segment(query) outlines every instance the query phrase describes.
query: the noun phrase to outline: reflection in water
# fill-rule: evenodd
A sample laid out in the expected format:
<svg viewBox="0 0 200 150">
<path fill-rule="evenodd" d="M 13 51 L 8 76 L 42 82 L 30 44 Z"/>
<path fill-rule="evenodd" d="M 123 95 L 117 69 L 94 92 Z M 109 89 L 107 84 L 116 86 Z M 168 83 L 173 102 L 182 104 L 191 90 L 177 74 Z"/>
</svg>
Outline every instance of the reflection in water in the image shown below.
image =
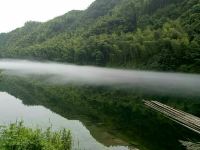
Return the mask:
<svg viewBox="0 0 200 150">
<path fill-rule="evenodd" d="M 196 74 L 171 73 L 161 72 L 140 71 L 134 70 L 124 70 L 94 67 L 88 66 L 81 66 L 66 64 L 52 63 L 54 62 L 48 63 L 40 62 L 23 60 L 7 59 L 0 59 L 0 69 L 3 69 L 5 74 L 9 75 L 12 74 L 20 76 L 31 75 L 50 75 L 45 77 L 45 81 L 55 84 L 65 84 L 73 82 L 79 85 L 83 84 L 96 85 L 105 85 L 109 86 L 116 85 L 119 87 L 139 88 L 147 92 L 159 94 L 161 93 L 169 95 L 175 95 L 179 94 L 185 96 L 200 96 L 200 91 L 199 93 L 200 85 L 200 75 Z"/>
<path fill-rule="evenodd" d="M 44 107 L 40 106 L 26 106 L 18 99 L 4 92 L 0 92 L 0 124 L 3 125 L 15 122 L 17 120 L 23 120 L 25 124 L 25 125 L 33 127 L 34 126 L 38 126 L 42 128 L 46 128 L 52 126 L 53 130 L 64 128 L 71 130 L 72 135 L 74 143 L 73 145 L 73 149 L 77 149 L 79 146 L 81 149 L 92 150 L 102 150 L 106 149 L 113 150 L 129 150 L 129 148 L 124 146 L 114 146 L 106 147 L 98 142 L 92 137 L 90 133 L 86 128 L 80 121 L 76 120 L 69 120 L 64 118 L 59 115 L 54 113 L 48 109 Z"/>
</svg>

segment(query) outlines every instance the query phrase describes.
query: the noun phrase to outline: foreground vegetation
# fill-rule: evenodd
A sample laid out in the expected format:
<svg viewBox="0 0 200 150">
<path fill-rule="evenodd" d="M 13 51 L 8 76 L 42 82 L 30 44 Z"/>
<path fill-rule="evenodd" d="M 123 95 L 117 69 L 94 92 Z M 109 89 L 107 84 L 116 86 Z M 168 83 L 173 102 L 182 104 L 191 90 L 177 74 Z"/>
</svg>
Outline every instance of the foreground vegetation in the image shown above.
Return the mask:
<svg viewBox="0 0 200 150">
<path fill-rule="evenodd" d="M 33 22 L 27 22 L 24 27 L 15 30 L 6 34 L 0 34 L 0 57 L 7 57 L 31 59 L 37 59 L 59 61 L 80 64 L 85 64 L 105 66 L 126 67 L 132 68 L 147 69 L 170 71 L 199 72 L 200 58 L 200 0 L 96 0 L 86 11 L 72 11 L 64 15 L 51 20 L 45 23 Z"/>
<path fill-rule="evenodd" d="M 40 129 L 34 129 L 28 128 L 23 125 L 23 122 L 17 122 L 6 127 L 4 126 L 0 127 L 0 149 L 3 150 L 71 150 L 71 147 L 72 141 L 70 132 L 64 129 L 64 130 L 57 132 L 55 132 L 51 131 L 51 128 L 49 128 L 45 131 L 44 131 Z"/>
</svg>

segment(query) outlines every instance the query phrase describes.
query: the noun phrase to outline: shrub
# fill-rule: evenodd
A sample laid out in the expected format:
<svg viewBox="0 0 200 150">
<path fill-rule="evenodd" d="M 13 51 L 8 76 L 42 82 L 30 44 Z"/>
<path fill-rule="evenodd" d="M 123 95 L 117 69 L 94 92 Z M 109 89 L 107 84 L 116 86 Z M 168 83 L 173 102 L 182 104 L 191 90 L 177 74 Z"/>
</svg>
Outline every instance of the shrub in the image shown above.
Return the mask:
<svg viewBox="0 0 200 150">
<path fill-rule="evenodd" d="M 49 128 L 45 130 L 39 129 L 40 128 L 34 129 L 28 128 L 23 125 L 23 122 L 17 122 L 15 123 L 5 127 L 0 127 L 0 149 L 3 150 L 71 150 L 71 146 L 72 140 L 70 131 L 68 131 L 65 129 L 55 132 L 54 132 Z"/>
</svg>

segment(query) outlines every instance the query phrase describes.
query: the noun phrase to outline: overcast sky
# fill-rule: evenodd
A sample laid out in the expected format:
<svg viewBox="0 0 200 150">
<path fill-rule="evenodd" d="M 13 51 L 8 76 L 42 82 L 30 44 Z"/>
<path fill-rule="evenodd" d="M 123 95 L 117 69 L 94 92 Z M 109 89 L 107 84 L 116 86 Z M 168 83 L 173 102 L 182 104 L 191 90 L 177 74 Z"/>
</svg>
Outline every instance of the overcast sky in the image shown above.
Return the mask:
<svg viewBox="0 0 200 150">
<path fill-rule="evenodd" d="M 23 26 L 25 22 L 30 21 L 46 21 L 60 15 L 64 14 L 69 11 L 74 9 L 78 10 L 82 10 L 87 8 L 94 0 L 1 0 L 0 3 L 0 33 L 3 32 L 8 32 L 18 27 L 19 27 Z"/>
</svg>

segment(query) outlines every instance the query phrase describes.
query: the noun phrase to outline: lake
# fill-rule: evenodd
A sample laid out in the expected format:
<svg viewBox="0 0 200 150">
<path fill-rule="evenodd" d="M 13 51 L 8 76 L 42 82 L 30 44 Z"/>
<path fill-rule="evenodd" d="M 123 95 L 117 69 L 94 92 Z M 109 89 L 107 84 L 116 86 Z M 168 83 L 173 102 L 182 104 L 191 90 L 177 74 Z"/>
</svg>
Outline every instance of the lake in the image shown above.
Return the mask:
<svg viewBox="0 0 200 150">
<path fill-rule="evenodd" d="M 6 124 L 24 119 L 25 125 L 33 127 L 47 128 L 51 126 L 55 130 L 62 128 L 66 128 L 71 130 L 73 138 L 73 149 L 79 148 L 89 150 L 101 150 L 105 149 L 112 150 L 128 150 L 137 148 L 141 150 L 186 150 L 181 141 L 200 142 L 200 136 L 185 127 L 180 125 L 160 114 L 146 107 L 142 100 L 155 100 L 200 117 L 200 76 L 193 74 L 170 73 L 129 70 L 122 70 L 84 66 L 80 66 L 64 64 L 23 61 L 6 61 L 4 60 L 0 62 L 0 69 L 2 69 L 0 76 L 0 91 L 6 91 L 0 93 L 0 124 Z"/>
<path fill-rule="evenodd" d="M 106 147 L 103 143 L 99 143 L 98 141 L 94 139 L 89 130 L 78 120 L 68 120 L 68 119 L 61 116 L 42 106 L 30 106 L 24 105 L 20 99 L 18 99 L 11 95 L 5 92 L 0 92 L 0 124 L 3 125 L 23 120 L 25 125 L 31 127 L 47 128 L 52 126 L 52 129 L 55 130 L 65 128 L 70 130 L 72 134 L 73 140 L 73 149 L 77 149 L 80 147 L 81 149 L 90 150 L 102 150 L 106 149 L 111 150 L 127 150 L 131 149 L 126 146 L 119 146 L 121 145 L 116 146 L 115 144 L 118 140 L 114 139 L 113 140 L 113 146 Z M 112 139 L 104 139 L 111 141 Z"/>
</svg>

